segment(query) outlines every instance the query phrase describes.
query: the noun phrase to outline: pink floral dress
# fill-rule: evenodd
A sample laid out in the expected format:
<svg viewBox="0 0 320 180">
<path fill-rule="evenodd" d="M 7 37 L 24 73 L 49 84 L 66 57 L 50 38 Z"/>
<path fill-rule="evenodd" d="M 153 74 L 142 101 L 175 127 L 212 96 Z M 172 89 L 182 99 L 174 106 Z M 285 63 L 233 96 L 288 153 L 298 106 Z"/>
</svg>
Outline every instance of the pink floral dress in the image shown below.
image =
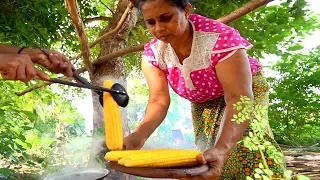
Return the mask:
<svg viewBox="0 0 320 180">
<path fill-rule="evenodd" d="M 183 60 L 183 64 L 180 64 L 174 50 L 170 44 L 161 41 L 155 38 L 152 41 L 145 45 L 145 49 L 143 55 L 143 59 L 149 62 L 153 66 L 159 68 L 166 73 L 167 79 L 171 87 L 177 94 L 193 103 L 200 103 L 212 100 L 223 95 L 223 90 L 215 72 L 215 66 L 234 54 L 239 49 L 248 49 L 252 47 L 252 44 L 242 37 L 237 30 L 222 23 L 202 16 L 194 14 L 190 16 L 190 22 L 193 28 L 193 41 L 190 56 Z M 250 63 L 252 75 L 261 69 L 261 66 L 257 60 L 251 57 L 247 57 Z"/>
</svg>

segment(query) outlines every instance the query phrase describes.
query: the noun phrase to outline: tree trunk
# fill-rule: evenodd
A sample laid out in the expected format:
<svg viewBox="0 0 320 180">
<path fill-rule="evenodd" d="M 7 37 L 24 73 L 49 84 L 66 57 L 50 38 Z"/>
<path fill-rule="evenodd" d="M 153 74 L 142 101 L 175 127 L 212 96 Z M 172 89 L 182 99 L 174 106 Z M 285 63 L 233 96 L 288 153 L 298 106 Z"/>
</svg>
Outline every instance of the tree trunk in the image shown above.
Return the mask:
<svg viewBox="0 0 320 180">
<path fill-rule="evenodd" d="M 90 162 L 91 166 L 97 164 L 95 159 L 98 158 L 104 162 L 104 155 L 108 150 L 106 146 L 104 133 L 100 132 L 104 132 L 103 109 L 99 102 L 99 97 L 93 92 L 93 106 L 94 110 L 93 117 L 93 142 L 92 144 L 93 154 L 96 158 L 90 158 Z M 93 77 L 92 81 L 97 83 L 98 85 L 102 86 L 104 80 L 111 80 L 115 83 L 121 83 L 126 89 L 126 74 L 124 64 L 122 57 L 118 57 L 110 60 L 102 64 L 97 65 L 94 70 Z M 126 47 L 127 43 L 125 34 L 136 24 L 138 17 L 138 13 L 135 7 L 131 12 L 128 18 L 125 22 L 122 28 L 119 32 L 104 39 L 100 44 L 101 51 L 99 56 L 101 57 L 113 52 L 120 50 Z M 120 0 L 116 11 L 113 17 L 108 26 L 102 33 L 103 34 L 115 28 L 118 23 L 128 4 L 128 0 Z M 120 107 L 124 134 L 125 136 L 129 134 L 129 130 L 125 107 L 124 109 Z M 120 173 L 114 173 L 113 171 L 111 179 L 119 179 L 123 180 L 125 179 L 129 179 L 128 175 L 124 177 L 124 174 Z"/>
</svg>

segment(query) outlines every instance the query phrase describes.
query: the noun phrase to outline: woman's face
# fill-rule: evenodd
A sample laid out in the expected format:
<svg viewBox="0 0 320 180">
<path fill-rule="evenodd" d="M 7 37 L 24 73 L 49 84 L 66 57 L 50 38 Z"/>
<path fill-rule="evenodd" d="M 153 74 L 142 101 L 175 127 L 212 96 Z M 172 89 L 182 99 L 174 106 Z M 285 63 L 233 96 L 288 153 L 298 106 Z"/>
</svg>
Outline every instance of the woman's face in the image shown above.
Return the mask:
<svg viewBox="0 0 320 180">
<path fill-rule="evenodd" d="M 154 36 L 160 40 L 164 42 L 169 43 L 179 42 L 179 40 L 188 27 L 188 21 L 187 16 L 188 18 L 189 13 L 191 5 L 188 5 L 184 11 L 172 5 L 165 0 L 149 0 L 144 3 L 142 7 L 142 13 L 148 29 L 152 34 Z"/>
</svg>

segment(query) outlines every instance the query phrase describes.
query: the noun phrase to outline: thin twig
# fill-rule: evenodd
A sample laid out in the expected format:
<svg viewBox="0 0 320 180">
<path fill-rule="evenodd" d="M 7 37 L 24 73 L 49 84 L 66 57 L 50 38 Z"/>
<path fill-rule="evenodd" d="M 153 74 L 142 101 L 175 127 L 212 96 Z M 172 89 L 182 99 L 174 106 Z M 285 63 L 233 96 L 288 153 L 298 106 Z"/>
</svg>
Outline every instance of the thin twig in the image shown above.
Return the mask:
<svg viewBox="0 0 320 180">
<path fill-rule="evenodd" d="M 93 71 L 93 67 L 90 58 L 90 48 L 89 48 L 87 36 L 86 36 L 83 22 L 80 16 L 80 14 L 77 2 L 76 0 L 65 0 L 66 6 L 69 12 L 73 23 L 77 31 L 79 37 L 81 48 L 82 56 L 83 54 L 84 63 L 89 73 L 90 78 L 92 77 Z"/>
<path fill-rule="evenodd" d="M 96 16 L 98 17 L 94 17 L 88 18 L 84 20 L 84 24 L 85 24 L 95 21 L 100 21 L 98 20 L 105 21 L 110 21 L 111 19 L 111 17 L 101 16 Z"/>
<path fill-rule="evenodd" d="M 120 30 L 123 25 L 125 21 L 129 15 L 130 12 L 133 7 L 132 3 L 130 3 L 127 7 L 120 20 L 116 27 L 110 31 L 104 34 L 94 41 L 95 42 L 90 43 L 89 47 L 91 48 L 98 44 L 99 43 L 105 38 L 113 34 L 114 34 Z M 70 60 L 72 60 L 77 59 L 81 57 L 81 54 L 80 54 L 76 56 L 71 58 Z"/>
<path fill-rule="evenodd" d="M 38 84 L 40 85 L 33 86 L 24 90 L 24 91 L 14 93 L 17 94 L 15 95 L 21 96 L 34 90 L 39 89 L 43 87 L 48 86 L 54 83 L 54 82 L 47 81 L 42 84 Z M 61 76 L 53 79 L 61 80 L 60 79 L 64 81 L 69 81 L 73 80 L 73 77 L 69 77 Z M 42 80 L 42 79 L 36 76 L 34 79 L 35 80 Z"/>
<path fill-rule="evenodd" d="M 218 19 L 218 21 L 220 21 L 226 24 L 228 24 L 251 12 L 255 10 L 264 5 L 269 4 L 267 3 L 274 1 L 272 0 L 252 0 L 244 5 L 238 9 L 234 11 L 229 14 Z"/>
<path fill-rule="evenodd" d="M 258 147 L 262 160 L 262 161 L 264 168 L 265 169 L 269 170 L 269 166 L 268 165 L 264 154 L 261 148 Z M 267 175 L 268 175 L 270 180 L 272 180 L 273 179 L 271 175 L 269 174 L 271 173 L 267 173 Z M 257 133 L 253 130 L 253 133 L 255 137 L 258 137 Z"/>
<path fill-rule="evenodd" d="M 45 83 L 31 87 L 24 90 L 24 91 L 14 93 L 18 96 L 21 96 L 30 92 L 34 90 L 42 88 L 46 86 L 48 86 L 52 84 L 51 82 L 45 82 Z"/>
<path fill-rule="evenodd" d="M 134 6 L 130 3 L 127 7 L 120 20 L 116 27 L 112 30 L 104 34 L 96 40 L 94 42 L 90 43 L 89 47 L 91 48 L 93 47 L 100 42 L 105 38 L 119 31 L 120 29 L 123 25 L 129 14 L 133 7 Z"/>
<path fill-rule="evenodd" d="M 105 6 L 113 15 L 115 14 L 113 10 L 106 5 L 105 3 L 100 0 L 98 1 Z"/>
</svg>

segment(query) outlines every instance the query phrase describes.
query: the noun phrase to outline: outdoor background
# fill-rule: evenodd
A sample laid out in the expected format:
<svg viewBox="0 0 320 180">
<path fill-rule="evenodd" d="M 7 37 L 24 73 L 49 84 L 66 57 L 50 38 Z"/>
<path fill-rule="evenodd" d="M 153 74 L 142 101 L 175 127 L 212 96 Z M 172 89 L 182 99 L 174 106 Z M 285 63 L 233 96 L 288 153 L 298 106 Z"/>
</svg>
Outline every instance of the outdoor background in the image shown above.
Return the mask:
<svg viewBox="0 0 320 180">
<path fill-rule="evenodd" d="M 276 1 L 230 24 L 239 30 L 243 36 L 249 39 L 255 47 L 248 54 L 258 58 L 264 67 L 265 74 L 271 87 L 270 94 L 269 120 L 277 142 L 285 149 L 289 156 L 294 152 L 302 156 L 320 160 L 320 140 L 320 35 L 319 27 L 320 1 L 316 0 L 305 0 L 289 1 Z M 0 175 L 13 179 L 38 179 L 49 174 L 70 170 L 74 168 L 87 166 L 94 152 L 99 152 L 101 148 L 94 140 L 100 138 L 94 135 L 104 134 L 100 127 L 94 127 L 94 122 L 99 122 L 93 114 L 101 109 L 88 90 L 52 84 L 17 97 L 16 93 L 44 82 L 35 81 L 25 83 L 0 80 Z M 0 0 L 0 43 L 6 43 L 20 46 L 37 47 L 41 46 L 59 50 L 72 57 L 79 52 L 79 41 L 62 0 L 26 0 L 18 1 Z M 171 147 L 176 148 L 195 148 L 189 102 L 177 96 L 171 90 L 171 105 L 165 120 L 147 141 L 145 148 Z M 136 128 L 143 117 L 148 97 L 146 83 L 139 68 L 140 52 L 122 57 L 125 75 L 121 76 L 120 83 L 125 82 L 130 98 L 129 105 L 123 111 L 122 117 L 127 123 L 128 133 Z M 83 19 L 96 16 L 116 17 L 121 1 L 101 0 L 84 1 L 78 1 Z M 243 5 L 249 0 L 229 1 L 222 1 L 200 0 L 195 4 L 197 12 L 212 18 L 218 18 L 229 13 Z M 124 34 L 125 46 L 129 47 L 146 41 L 152 38 L 139 18 L 135 25 Z M 110 30 L 109 26 L 115 26 L 109 21 L 94 21 L 86 24 L 87 35 L 90 43 L 102 32 Z M 92 56 L 97 57 L 108 52 L 103 50 L 106 46 L 102 44 L 92 49 Z M 98 67 L 106 70 L 106 77 L 117 78 L 111 74 L 117 69 L 108 69 L 108 63 Z M 76 67 L 82 67 L 84 63 L 80 60 L 75 60 Z M 88 73 L 82 75 L 89 78 Z M 318 160 L 315 165 L 320 165 Z M 112 52 L 112 48 L 107 51 Z"/>
</svg>

